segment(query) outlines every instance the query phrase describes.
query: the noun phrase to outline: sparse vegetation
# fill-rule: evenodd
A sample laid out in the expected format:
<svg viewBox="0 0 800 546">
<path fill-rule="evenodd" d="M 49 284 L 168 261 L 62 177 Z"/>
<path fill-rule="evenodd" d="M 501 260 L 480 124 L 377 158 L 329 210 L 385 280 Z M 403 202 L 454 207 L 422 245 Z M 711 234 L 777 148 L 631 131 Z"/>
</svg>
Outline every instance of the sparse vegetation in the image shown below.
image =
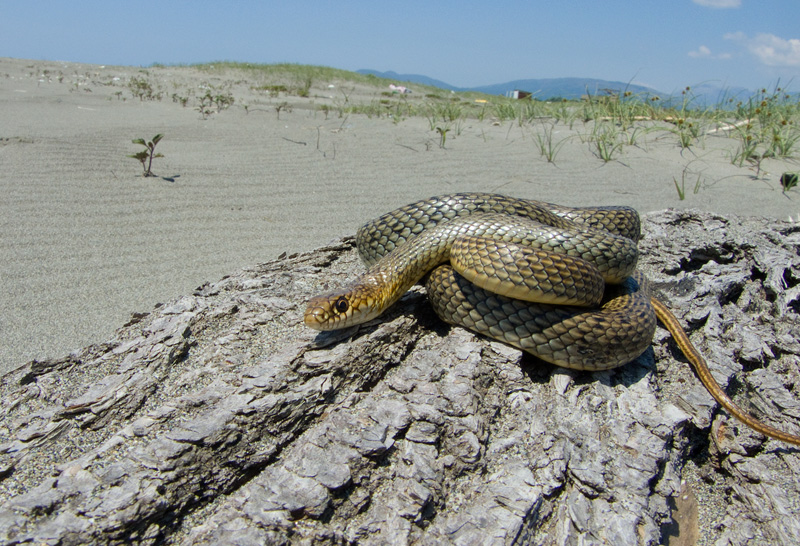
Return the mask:
<svg viewBox="0 0 800 546">
<path fill-rule="evenodd" d="M 555 158 L 562 147 L 569 141 L 569 136 L 557 141 L 553 139 L 553 135 L 556 123 L 542 124 L 542 131 L 534 133 L 535 143 L 537 148 L 542 156 L 550 163 L 555 163 Z"/>
<path fill-rule="evenodd" d="M 144 102 L 170 98 L 175 105 L 194 106 L 204 120 L 235 106 L 244 113 L 275 112 L 277 118 L 295 108 L 297 116 L 345 120 L 335 132 L 348 130 L 345 122 L 351 114 L 403 124 L 414 118 L 427 120 L 430 131 L 417 142 L 396 142 L 411 150 L 451 147 L 464 136 L 490 142 L 498 138 L 497 126 L 501 126 L 507 142 L 532 139 L 531 158 L 540 157 L 552 164 L 563 161 L 564 152 L 590 152 L 602 163 L 620 160 L 624 166 L 636 161 L 649 150 L 666 145 L 676 147 L 683 159 L 725 158 L 739 170 L 715 180 L 704 179 L 696 169 L 672 177 L 679 200 L 728 178 L 748 177 L 766 181 L 762 188 L 781 189 L 787 199 L 795 199 L 798 174 L 796 170 L 800 140 L 800 94 L 779 87 L 763 88 L 747 99 L 722 95 L 713 106 L 702 103 L 688 86 L 673 98 L 636 94 L 623 89 L 588 93 L 578 100 L 554 96 L 547 99 L 535 96 L 518 99 L 472 92 L 453 92 L 419 84 L 409 84 L 410 93 L 400 93 L 388 87 L 402 82 L 325 67 L 290 64 L 268 65 L 223 62 L 191 66 L 204 73 L 202 83 L 180 77 L 165 81 L 160 69 L 140 69 L 126 75 L 98 70 L 62 70 L 30 66 L 29 77 L 38 79 L 38 85 L 62 85 L 71 92 L 104 94 L 104 99 L 125 101 L 130 96 Z M 130 156 L 141 163 L 144 176 L 152 176 L 153 159 L 164 156 L 154 150 L 163 136 L 158 134 L 152 140 L 134 139 L 144 149 Z"/>
<path fill-rule="evenodd" d="M 144 77 L 137 77 L 135 76 L 130 78 L 128 85 L 129 90 L 134 98 L 139 98 L 140 101 L 151 100 L 161 100 L 163 93 L 152 85 L 148 79 Z"/>
<path fill-rule="evenodd" d="M 775 163 L 797 160 L 800 143 L 800 95 L 778 87 L 764 88 L 746 100 L 723 95 L 715 105 L 709 107 L 696 98 L 693 88 L 685 87 L 677 96 L 663 97 L 632 93 L 625 89 L 587 93 L 579 101 L 560 97 L 515 99 L 472 92 L 453 92 L 419 84 L 411 84 L 409 94 L 389 90 L 389 84 L 398 82 L 327 67 L 290 64 L 263 65 L 244 63 L 218 62 L 192 66 L 204 73 L 205 82 L 198 88 L 174 80 L 166 96 L 184 107 L 194 105 L 203 119 L 238 105 L 245 113 L 274 111 L 277 117 L 295 108 L 327 119 L 355 114 L 400 124 L 411 118 L 424 118 L 436 137 L 430 139 L 430 145 L 445 148 L 450 140 L 470 131 L 472 119 L 484 124 L 475 129 L 477 138 L 492 139 L 490 125 L 502 124 L 508 140 L 515 138 L 517 126 L 524 138 L 531 138 L 535 147 L 531 152 L 554 164 L 566 145 L 580 143 L 602 162 L 611 162 L 628 154 L 627 147 L 647 149 L 657 143 L 671 143 L 684 153 L 696 158 L 701 150 L 720 151 L 747 176 L 778 178 L 774 173 L 793 169 Z M 75 91 L 88 92 L 108 86 L 118 87 L 107 98 L 125 100 L 122 92 L 143 102 L 161 100 L 165 95 L 152 71 L 145 68 L 120 81 L 96 72 L 64 72 L 32 67 L 31 76 L 49 84 L 63 83 Z M 672 180 L 680 199 L 701 188 L 697 176 L 685 174 Z M 784 192 L 796 187 L 792 176 L 783 176 L 780 182 Z M 251 89 L 255 98 L 247 99 L 236 91 Z M 160 154 L 145 158 L 148 164 Z"/>
<path fill-rule="evenodd" d="M 683 169 L 681 176 L 680 184 L 673 176 L 673 181 L 676 188 L 678 194 L 679 200 L 684 201 L 686 194 L 686 188 L 687 170 Z M 699 192 L 701 184 L 701 175 L 697 173 L 697 177 L 694 184 L 693 193 L 696 194 Z"/>
<path fill-rule="evenodd" d="M 266 92 L 270 97 L 275 98 L 279 97 L 281 93 L 288 94 L 288 90 L 285 85 L 279 85 L 262 85 L 253 87 L 254 90 Z"/>
<path fill-rule="evenodd" d="M 779 86 L 772 92 L 768 92 L 765 88 L 745 102 L 739 102 L 734 110 L 737 120 L 729 124 L 733 135 L 740 141 L 737 149 L 731 156 L 731 162 L 740 167 L 744 166 L 745 162 L 755 169 L 757 178 L 761 173 L 763 160 L 774 158 L 791 158 L 795 156 L 797 144 L 800 140 L 800 130 L 796 124 L 800 119 L 800 103 L 795 96 L 787 94 Z"/>
<path fill-rule="evenodd" d="M 500 122 L 513 119 L 517 118 L 518 107 L 514 104 L 509 102 L 502 102 L 495 105 L 494 114 Z"/>
<path fill-rule="evenodd" d="M 601 122 L 595 124 L 588 140 L 590 143 L 591 149 L 594 154 L 605 162 L 613 160 L 622 149 L 624 145 L 624 141 L 620 138 L 624 131 L 620 130 L 617 126 L 609 122 Z"/>
<path fill-rule="evenodd" d="M 198 98 L 198 102 L 197 109 L 200 113 L 203 119 L 207 119 L 215 111 L 211 108 L 216 108 L 216 112 L 218 113 L 230 107 L 235 101 L 233 95 L 227 92 L 214 92 L 210 89 L 208 89 L 203 96 Z"/>
<path fill-rule="evenodd" d="M 730 157 L 732 164 L 756 170 L 756 177 L 764 174 L 764 162 L 769 159 L 795 157 L 800 140 L 798 96 L 787 94 L 777 86 L 772 93 L 764 89 L 748 101 L 738 102 L 732 97 L 723 97 L 718 105 L 708 107 L 697 100 L 691 87 L 685 87 L 677 97 L 639 95 L 626 90 L 605 90 L 595 95 L 587 93 L 580 101 L 557 97 L 542 101 L 532 96 L 520 100 L 469 92 L 453 93 L 415 83 L 412 95 L 398 95 L 387 90 L 388 82 L 379 78 L 325 67 L 286 64 L 258 65 L 239 63 L 212 63 L 197 67 L 210 73 L 242 71 L 248 81 L 262 82 L 252 87 L 275 99 L 282 95 L 313 98 L 314 82 L 324 82 L 336 90 L 327 97 L 334 100 L 313 106 L 325 116 L 358 114 L 399 123 L 409 118 L 421 116 L 427 119 L 430 130 L 438 133 L 438 145 L 445 148 L 448 136 L 461 134 L 469 119 L 498 122 L 512 121 L 521 128 L 531 127 L 536 151 L 549 162 L 554 163 L 559 152 L 570 139 L 554 139 L 560 125 L 572 129 L 577 122 L 587 126 L 576 135 L 600 161 L 607 162 L 618 159 L 628 146 L 646 146 L 653 142 L 671 141 L 682 150 L 706 148 L 712 135 L 716 139 L 735 139 L 738 143 Z M 372 99 L 366 102 L 350 99 L 357 85 L 375 89 Z M 279 114 L 289 109 L 293 103 L 288 100 L 270 106 Z M 681 194 L 687 183 L 685 177 L 673 181 Z"/>
</svg>

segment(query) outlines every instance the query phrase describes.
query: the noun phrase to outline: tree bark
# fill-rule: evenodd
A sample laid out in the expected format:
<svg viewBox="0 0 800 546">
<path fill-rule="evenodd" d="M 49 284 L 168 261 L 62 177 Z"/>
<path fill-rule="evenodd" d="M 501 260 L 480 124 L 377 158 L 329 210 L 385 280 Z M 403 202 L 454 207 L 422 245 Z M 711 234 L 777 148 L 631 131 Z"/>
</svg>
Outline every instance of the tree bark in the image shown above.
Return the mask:
<svg viewBox="0 0 800 546">
<path fill-rule="evenodd" d="M 651 351 L 622 368 L 597 374 L 557 369 L 517 350 L 438 322 L 419 286 L 377 321 L 346 331 L 318 335 L 302 325 L 303 304 L 311 296 L 343 284 L 362 270 L 350 237 L 313 251 L 262 264 L 206 285 L 147 314 L 137 314 L 108 341 L 59 359 L 31 362 L 2 377 L 0 436 L 0 539 L 3 543 L 92 544 L 691 544 L 698 536 L 708 544 L 800 544 L 800 450 L 752 432 L 717 407 L 664 329 L 658 328 Z M 666 210 L 645 216 L 640 264 L 658 295 L 676 314 L 726 390 L 762 420 L 800 434 L 800 227 L 793 223 Z"/>
</svg>

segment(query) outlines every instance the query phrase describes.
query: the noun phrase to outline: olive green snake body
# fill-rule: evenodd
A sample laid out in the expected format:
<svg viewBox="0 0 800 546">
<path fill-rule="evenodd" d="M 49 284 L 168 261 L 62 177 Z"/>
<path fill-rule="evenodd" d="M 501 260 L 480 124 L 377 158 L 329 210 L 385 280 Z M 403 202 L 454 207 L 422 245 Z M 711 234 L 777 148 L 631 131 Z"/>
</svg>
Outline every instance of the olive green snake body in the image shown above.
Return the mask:
<svg viewBox="0 0 800 546">
<path fill-rule="evenodd" d="M 359 254 L 369 269 L 353 282 L 335 292 L 310 299 L 304 316 L 305 325 L 318 330 L 330 330 L 348 327 L 375 319 L 427 274 L 426 291 L 435 311 L 445 322 L 461 326 L 525 350 L 546 361 L 564 367 L 585 370 L 604 370 L 621 366 L 637 358 L 651 345 L 657 318 L 666 326 L 712 396 L 731 414 L 762 434 L 800 446 L 800 438 L 762 423 L 738 407 L 712 377 L 707 365 L 669 309 L 651 295 L 644 275 L 636 271 L 640 222 L 637 212 L 629 207 L 599 207 L 573 208 L 485 193 L 460 193 L 421 200 L 386 214 L 359 228 L 356 239 Z"/>
</svg>

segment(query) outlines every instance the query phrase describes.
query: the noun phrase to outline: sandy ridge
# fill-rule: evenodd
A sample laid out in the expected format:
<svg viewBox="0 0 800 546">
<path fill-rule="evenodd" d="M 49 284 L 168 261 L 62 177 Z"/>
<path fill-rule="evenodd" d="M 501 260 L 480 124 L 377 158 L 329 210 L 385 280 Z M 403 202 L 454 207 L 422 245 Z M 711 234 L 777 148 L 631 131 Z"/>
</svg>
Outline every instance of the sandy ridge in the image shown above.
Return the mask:
<svg viewBox="0 0 800 546">
<path fill-rule="evenodd" d="M 625 204 L 644 212 L 674 207 L 786 219 L 800 216 L 796 192 L 783 195 L 777 179 L 784 170 L 798 170 L 792 161 L 765 161 L 766 174 L 755 180 L 753 170 L 732 165 L 729 158 L 736 141 L 721 133 L 710 135 L 691 150 L 683 150 L 660 132 L 624 149 L 617 161 L 602 163 L 581 140 L 582 125 L 556 127 L 558 138 L 569 138 L 553 165 L 540 157 L 532 137 L 534 128 L 510 122 L 468 120 L 449 134 L 445 150 L 438 146 L 439 137 L 424 118 L 392 119 L 321 112 L 319 106 L 341 104 L 342 95 L 334 82 L 314 82 L 308 98 L 290 96 L 270 97 L 257 91 L 238 73 L 215 78 L 211 83 L 231 89 L 235 106 L 203 119 L 197 110 L 170 100 L 170 92 L 202 91 L 212 77 L 193 68 L 102 67 L 69 63 L 0 59 L 0 273 L 4 286 L 0 309 L 0 372 L 32 359 L 56 356 L 105 339 L 135 311 L 144 311 L 240 268 L 290 253 L 311 249 L 351 232 L 366 220 L 392 208 L 430 195 L 458 191 L 492 191 L 572 205 Z M 130 139 L 165 133 L 154 171 L 163 178 L 141 178 L 138 164 L 125 155 L 138 151 Z M 162 101 L 140 101 L 132 97 L 126 82 L 143 74 L 166 91 Z M 362 86 L 348 91 L 350 101 L 379 101 L 383 89 Z M 680 201 L 674 185 L 688 171 L 686 200 Z M 276 115 L 275 106 L 284 100 L 292 107 Z M 692 191 L 699 175 L 699 192 Z"/>
</svg>

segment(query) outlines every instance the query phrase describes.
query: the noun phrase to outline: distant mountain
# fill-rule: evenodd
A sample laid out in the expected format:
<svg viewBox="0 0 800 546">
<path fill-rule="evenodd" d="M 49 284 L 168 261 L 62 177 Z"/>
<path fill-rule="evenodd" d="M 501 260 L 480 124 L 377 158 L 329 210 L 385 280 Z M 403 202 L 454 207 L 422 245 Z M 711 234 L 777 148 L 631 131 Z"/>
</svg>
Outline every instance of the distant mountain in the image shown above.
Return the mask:
<svg viewBox="0 0 800 546">
<path fill-rule="evenodd" d="M 470 90 L 491 94 L 503 94 L 516 89 L 530 92 L 536 98 L 542 100 L 555 97 L 570 99 L 579 99 L 584 95 L 602 95 L 609 91 L 621 93 L 628 91 L 634 94 L 660 94 L 655 90 L 647 87 L 621 82 L 584 78 L 555 78 L 551 79 L 536 79 L 516 80 L 504 83 L 472 88 Z"/>
<path fill-rule="evenodd" d="M 755 94 L 754 91 L 741 87 L 724 87 L 708 84 L 701 84 L 694 86 L 690 86 L 688 93 L 688 106 L 691 108 L 701 108 L 721 106 L 722 107 L 734 107 L 740 101 L 746 102 L 751 97 Z M 664 104 L 673 106 L 680 107 L 685 97 L 682 93 L 683 89 L 674 92 L 666 96 Z M 728 100 L 733 98 L 733 102 Z"/>
<path fill-rule="evenodd" d="M 565 78 L 516 80 L 504 83 L 474 87 L 457 87 L 423 75 L 409 74 L 399 74 L 392 71 L 384 72 L 368 69 L 363 69 L 356 72 L 363 74 L 371 74 L 376 76 L 401 82 L 408 82 L 434 86 L 445 90 L 462 91 L 475 91 L 493 95 L 503 95 L 514 90 L 520 90 L 530 92 L 536 98 L 542 100 L 555 97 L 571 99 L 578 99 L 587 93 L 595 95 L 603 94 L 605 89 L 622 92 L 629 91 L 635 94 L 660 94 L 656 90 L 642 86 L 605 80 L 584 78 Z"/>
<path fill-rule="evenodd" d="M 685 97 L 682 93 L 683 89 L 679 89 L 670 93 L 663 92 L 647 87 L 622 82 L 585 78 L 564 78 L 516 80 L 498 84 L 474 87 L 457 87 L 424 75 L 412 74 L 401 74 L 391 71 L 384 72 L 368 69 L 363 69 L 356 72 L 363 74 L 370 74 L 399 82 L 407 82 L 428 85 L 451 91 L 475 91 L 493 95 L 503 95 L 514 90 L 520 90 L 532 93 L 533 97 L 542 100 L 553 98 L 579 99 L 584 94 L 602 95 L 606 89 L 620 92 L 629 91 L 635 95 L 658 96 L 662 98 L 662 105 L 680 108 Z M 738 101 L 746 101 L 755 95 L 754 91 L 739 87 L 726 87 L 710 84 L 690 85 L 688 107 L 693 108 L 720 107 L 734 107 Z"/>
<path fill-rule="evenodd" d="M 423 75 L 411 74 L 399 74 L 393 71 L 382 72 L 369 69 L 357 70 L 357 73 L 368 75 L 373 75 L 382 78 L 394 80 L 401 82 L 409 82 L 432 86 L 443 89 L 448 90 L 458 91 L 462 90 L 444 82 Z"/>
</svg>

